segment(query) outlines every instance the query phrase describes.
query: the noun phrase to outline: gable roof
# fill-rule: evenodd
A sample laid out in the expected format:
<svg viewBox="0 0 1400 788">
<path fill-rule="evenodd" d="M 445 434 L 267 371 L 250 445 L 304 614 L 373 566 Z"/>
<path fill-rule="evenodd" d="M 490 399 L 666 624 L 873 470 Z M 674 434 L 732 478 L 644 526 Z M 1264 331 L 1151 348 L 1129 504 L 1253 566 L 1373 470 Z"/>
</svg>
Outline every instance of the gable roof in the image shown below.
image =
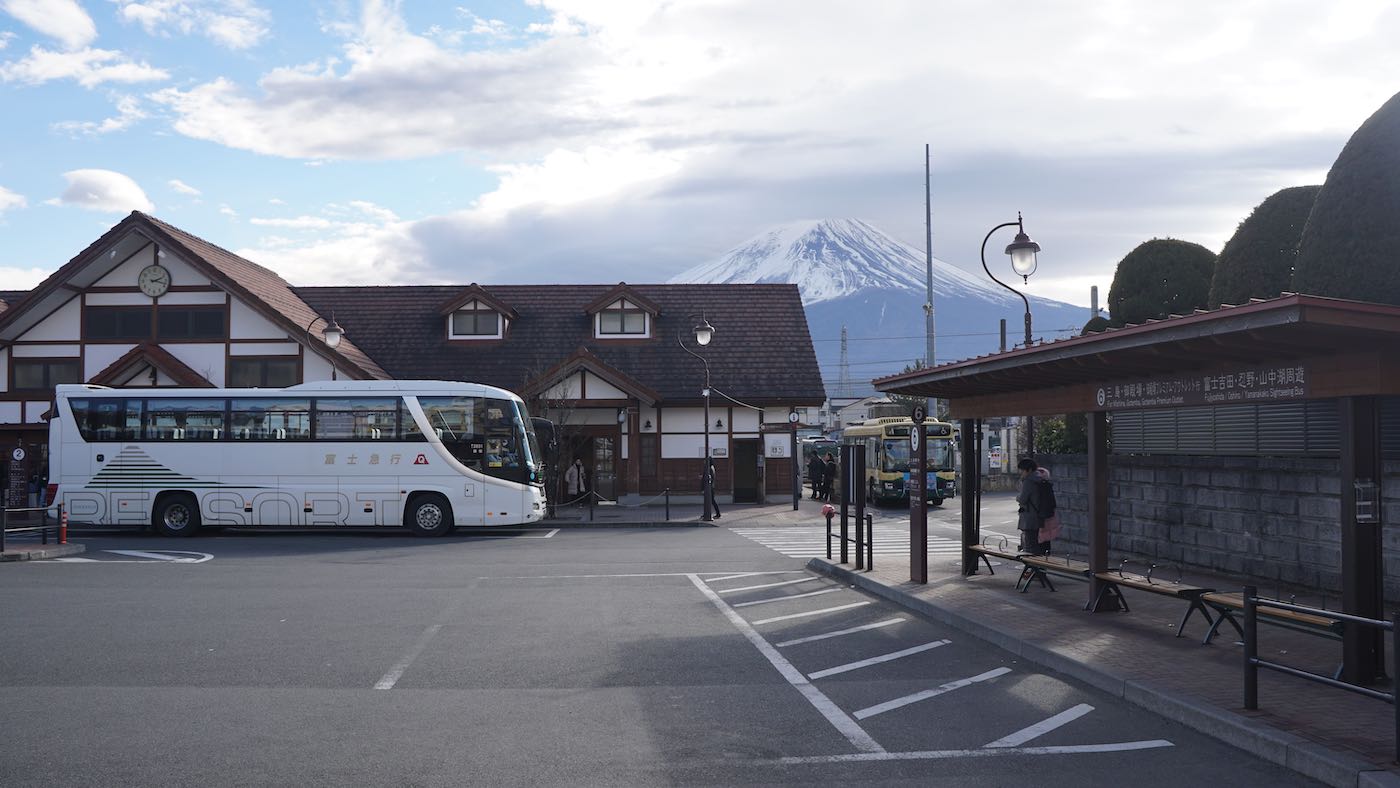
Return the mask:
<svg viewBox="0 0 1400 788">
<path fill-rule="evenodd" d="M 438 310 L 438 315 L 445 316 L 459 309 L 466 304 L 475 301 L 483 304 L 511 320 L 517 319 L 518 315 L 516 311 L 493 296 L 484 288 L 476 283 L 471 283 L 454 297 L 445 302 Z"/>
<path fill-rule="evenodd" d="M 75 277 L 97 261 L 103 253 L 135 236 L 172 250 L 185 262 L 257 311 L 265 318 L 287 331 L 297 341 L 302 341 L 307 325 L 320 315 L 295 294 L 288 283 L 275 273 L 207 241 L 141 212 L 134 211 L 19 300 L 0 313 L 0 332 L 16 323 L 32 310 L 51 303 L 53 309 L 69 296 L 65 291 Z M 356 378 L 386 378 L 387 374 L 347 336 L 335 350 L 321 343 L 308 345 L 314 352 L 329 357 L 336 366 Z"/>
<path fill-rule="evenodd" d="M 576 372 L 586 370 L 613 386 L 633 396 L 646 405 L 653 405 L 660 398 L 655 390 L 638 382 L 626 374 L 609 366 L 585 347 L 580 347 L 570 356 L 532 380 L 526 382 L 520 393 L 526 397 L 536 397 Z"/>
<path fill-rule="evenodd" d="M 347 331 L 392 377 L 474 381 L 520 391 L 585 348 L 598 363 L 648 388 L 667 404 L 700 404 L 705 371 L 700 362 L 676 344 L 679 331 L 693 347 L 693 320 L 703 312 L 717 330 L 710 345 L 700 351 L 708 361 L 714 388 L 753 405 L 775 404 L 820 405 L 826 396 L 797 286 L 789 284 L 628 285 L 633 297 L 643 298 L 657 308 L 652 338 L 622 340 L 596 339 L 587 307 L 617 293 L 617 285 L 502 285 L 489 288 L 492 294 L 515 307 L 519 315 L 505 339 L 488 343 L 450 342 L 437 309 L 462 289 L 458 286 L 299 287 L 293 291 L 319 312 L 334 312 Z"/>
<path fill-rule="evenodd" d="M 129 380 L 129 376 L 123 374 L 133 371 L 138 365 L 148 364 L 183 386 L 209 388 L 215 387 L 212 383 L 179 359 L 158 345 L 146 342 L 137 345 L 95 375 L 89 382 L 94 384 L 120 386 Z"/>
<path fill-rule="evenodd" d="M 595 314 L 621 298 L 626 298 L 654 316 L 660 313 L 660 307 L 657 303 L 641 293 L 634 287 L 624 282 L 619 282 L 615 287 L 604 293 L 584 307 L 584 311 L 590 315 Z"/>
</svg>

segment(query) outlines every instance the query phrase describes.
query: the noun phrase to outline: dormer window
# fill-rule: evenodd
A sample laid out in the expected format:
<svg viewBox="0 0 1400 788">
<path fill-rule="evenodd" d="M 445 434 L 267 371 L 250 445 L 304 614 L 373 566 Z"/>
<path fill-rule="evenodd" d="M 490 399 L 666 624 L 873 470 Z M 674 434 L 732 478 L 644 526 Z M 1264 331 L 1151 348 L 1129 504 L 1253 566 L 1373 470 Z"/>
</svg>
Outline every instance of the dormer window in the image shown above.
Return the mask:
<svg viewBox="0 0 1400 788">
<path fill-rule="evenodd" d="M 620 298 L 596 313 L 596 333 L 598 337 L 613 337 L 644 338 L 650 335 L 649 315 L 647 311 L 635 303 L 625 298 Z"/>
<path fill-rule="evenodd" d="M 470 301 L 449 314 L 449 339 L 498 339 L 503 337 L 504 321 L 500 313 L 479 301 Z"/>
</svg>

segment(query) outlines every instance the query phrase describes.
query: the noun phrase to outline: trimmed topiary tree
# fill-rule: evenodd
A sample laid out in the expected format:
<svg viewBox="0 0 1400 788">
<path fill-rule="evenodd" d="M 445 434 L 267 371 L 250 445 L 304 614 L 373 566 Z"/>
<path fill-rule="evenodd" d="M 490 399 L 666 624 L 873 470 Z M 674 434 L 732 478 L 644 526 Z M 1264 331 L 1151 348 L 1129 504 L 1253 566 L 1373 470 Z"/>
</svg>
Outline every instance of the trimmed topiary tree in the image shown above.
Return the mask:
<svg viewBox="0 0 1400 788">
<path fill-rule="evenodd" d="M 1294 291 L 1327 296 L 1400 305 L 1400 94 L 1395 95 L 1359 127 L 1340 154 L 1319 193 L 1301 239 L 1292 286 Z"/>
<path fill-rule="evenodd" d="M 1250 298 L 1272 298 L 1290 289 L 1300 240 L 1321 186 L 1301 186 L 1282 189 L 1262 201 L 1240 225 L 1222 250 L 1216 262 L 1209 298 L 1210 306 L 1247 303 Z"/>
<path fill-rule="evenodd" d="M 1096 315 L 1089 320 L 1084 326 L 1081 331 L 1081 336 L 1092 333 L 1098 333 L 1103 331 L 1111 326 L 1110 321 L 1101 315 Z"/>
<path fill-rule="evenodd" d="M 1166 317 L 1170 314 L 1190 314 L 1194 309 L 1206 307 L 1216 256 L 1200 244 L 1172 239 L 1152 239 L 1141 244 L 1133 250 L 1118 264 L 1108 297 L 1112 325 L 1118 326 Z"/>
</svg>

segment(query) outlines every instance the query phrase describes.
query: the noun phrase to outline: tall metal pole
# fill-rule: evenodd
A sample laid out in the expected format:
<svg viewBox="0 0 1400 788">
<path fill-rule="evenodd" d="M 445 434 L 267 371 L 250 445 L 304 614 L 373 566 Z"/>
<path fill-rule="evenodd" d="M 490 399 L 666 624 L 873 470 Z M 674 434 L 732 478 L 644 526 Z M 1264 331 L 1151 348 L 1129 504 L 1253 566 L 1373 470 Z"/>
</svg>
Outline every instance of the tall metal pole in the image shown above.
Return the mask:
<svg viewBox="0 0 1400 788">
<path fill-rule="evenodd" d="M 702 465 L 702 477 L 704 481 L 704 509 L 702 521 L 709 522 L 713 520 L 712 512 L 714 508 L 713 473 L 711 467 L 711 452 L 709 427 L 710 403 L 710 379 L 708 365 L 705 364 L 705 382 L 703 392 L 704 446 L 704 457 Z"/>
<path fill-rule="evenodd" d="M 1012 226 L 1021 227 L 1022 223 L 1018 214 L 1018 220 L 1014 222 L 1008 222 L 1000 224 L 990 230 L 984 239 L 981 249 L 981 261 L 988 278 L 1020 297 L 1024 304 L 1024 315 L 1025 347 L 1030 348 L 1032 340 L 1032 332 L 1031 313 L 1028 299 L 1024 294 L 1001 281 L 991 274 L 985 259 L 985 248 L 990 238 L 997 230 Z M 1027 431 L 1027 455 L 1034 455 L 1034 422 L 1032 417 L 1026 416 L 1025 420 Z"/>
<path fill-rule="evenodd" d="M 926 144 L 925 155 L 926 248 L 926 345 L 925 368 L 932 369 L 935 365 L 935 314 L 933 284 L 933 258 L 931 248 L 931 208 L 930 185 L 931 176 L 930 155 L 930 145 Z M 934 420 L 938 420 L 937 398 L 928 398 L 925 403 L 927 412 Z"/>
</svg>

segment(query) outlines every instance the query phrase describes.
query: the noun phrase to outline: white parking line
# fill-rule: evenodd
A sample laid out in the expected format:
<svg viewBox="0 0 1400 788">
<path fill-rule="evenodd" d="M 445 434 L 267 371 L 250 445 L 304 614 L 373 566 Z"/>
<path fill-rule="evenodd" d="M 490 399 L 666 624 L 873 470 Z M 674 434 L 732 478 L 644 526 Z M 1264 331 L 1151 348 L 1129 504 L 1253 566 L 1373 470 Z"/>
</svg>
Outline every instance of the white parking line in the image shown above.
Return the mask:
<svg viewBox="0 0 1400 788">
<path fill-rule="evenodd" d="M 156 561 L 165 561 L 177 563 L 202 563 L 213 559 L 213 555 L 205 553 L 190 551 L 152 551 L 130 550 L 104 550 L 103 552 Z"/>
<path fill-rule="evenodd" d="M 951 641 L 944 639 L 903 650 L 815 672 L 808 675 L 809 679 L 817 679 L 839 674 L 890 661 L 926 651 L 949 644 Z"/>
<path fill-rule="evenodd" d="M 785 574 L 802 573 L 803 570 L 786 570 L 782 571 L 765 571 L 746 572 L 726 575 L 721 577 L 705 578 L 705 582 L 710 583 L 753 576 Z"/>
<path fill-rule="evenodd" d="M 719 594 L 727 594 L 782 586 L 810 582 L 821 579 L 817 577 L 810 577 L 801 579 L 777 582 L 722 590 L 718 591 Z"/>
<path fill-rule="evenodd" d="M 1009 673 L 1011 669 L 1003 667 L 968 678 L 945 683 L 937 688 L 912 694 L 854 712 L 853 717 L 860 720 L 950 692 L 954 690 Z"/>
<path fill-rule="evenodd" d="M 1067 710 L 1026 728 L 990 743 L 986 744 L 983 748 L 1006 748 L 1017 747 L 1077 719 L 1094 710 L 1093 706 L 1086 704 L 1080 704 Z"/>
<path fill-rule="evenodd" d="M 884 753 L 885 749 L 828 697 L 813 685 L 748 623 L 740 616 L 697 575 L 690 575 L 692 582 L 780 673 L 798 691 L 857 749 L 865 753 Z"/>
<path fill-rule="evenodd" d="M 734 604 L 733 607 L 737 608 L 770 603 L 821 595 L 836 592 L 843 589 L 837 588 L 829 588 L 822 590 L 800 594 L 790 595 Z"/>
<path fill-rule="evenodd" d="M 780 642 L 775 646 L 784 647 L 802 644 L 879 628 L 903 622 L 908 619 L 901 617 L 827 633 Z"/>
<path fill-rule="evenodd" d="M 868 600 L 854 603 L 823 609 L 768 618 L 750 622 L 754 625 L 759 625 L 794 619 L 821 615 L 863 606 L 871 604 Z"/>
<path fill-rule="evenodd" d="M 434 624 L 429 626 L 402 658 L 392 666 L 374 686 L 375 690 L 386 690 L 391 689 L 411 664 L 421 653 L 431 640 L 443 626 L 442 624 Z"/>
<path fill-rule="evenodd" d="M 775 762 L 786 765 L 878 761 L 914 760 L 930 760 L 1020 755 L 1028 756 L 1122 752 L 1174 746 L 1172 742 L 1165 740 L 1141 740 L 1137 741 L 1099 744 L 990 749 L 863 753 L 856 753 L 822 756 L 797 756 L 780 758 Z"/>
</svg>

